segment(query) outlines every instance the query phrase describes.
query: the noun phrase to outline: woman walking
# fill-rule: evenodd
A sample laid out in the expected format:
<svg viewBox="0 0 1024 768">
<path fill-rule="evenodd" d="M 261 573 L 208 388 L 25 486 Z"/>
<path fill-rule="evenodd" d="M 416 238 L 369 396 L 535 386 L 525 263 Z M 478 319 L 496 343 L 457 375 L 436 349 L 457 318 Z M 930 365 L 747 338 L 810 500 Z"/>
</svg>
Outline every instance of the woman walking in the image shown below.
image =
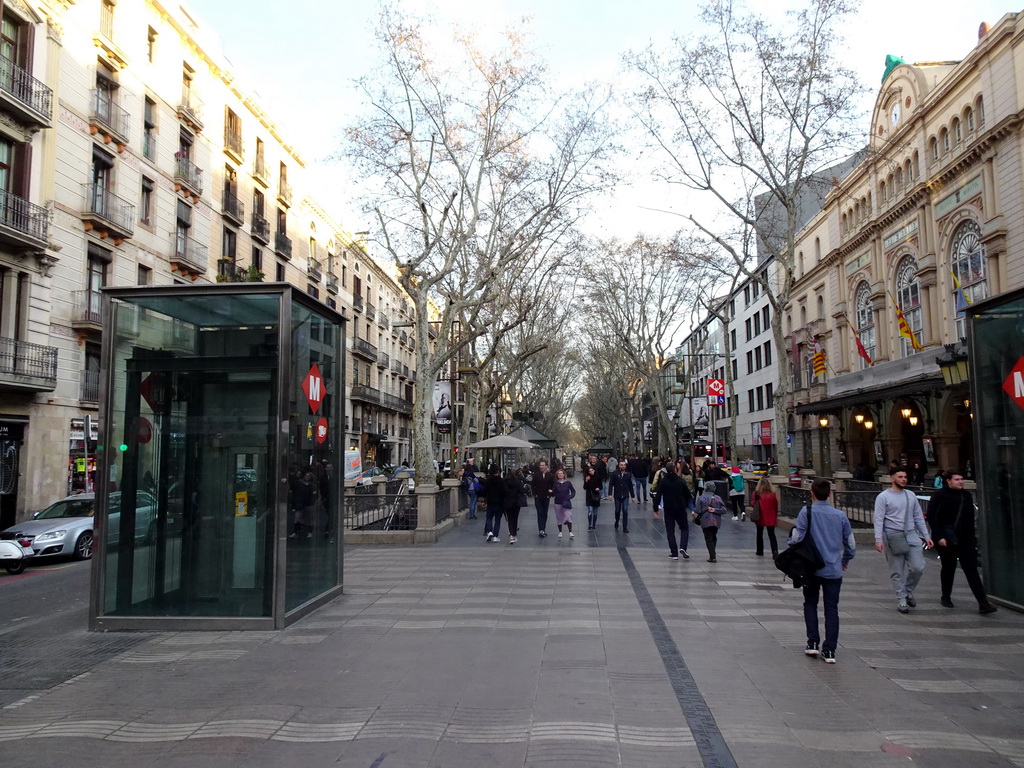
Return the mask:
<svg viewBox="0 0 1024 768">
<path fill-rule="evenodd" d="M 588 514 L 588 531 L 592 531 L 596 530 L 596 522 L 598 513 L 598 509 L 601 501 L 601 483 L 595 469 L 591 467 L 587 469 L 584 482 L 585 498 Z"/>
<path fill-rule="evenodd" d="M 729 479 L 730 484 L 729 495 L 733 510 L 733 520 L 746 520 L 745 503 L 745 481 L 738 467 L 732 467 Z"/>
<path fill-rule="evenodd" d="M 998 610 L 988 600 L 978 569 L 974 502 L 969 492 L 964 489 L 964 474 L 958 470 L 950 470 L 942 473 L 944 487 L 933 494 L 929 502 L 927 518 L 941 563 L 940 577 L 941 593 L 941 603 L 944 607 L 952 608 L 951 594 L 958 560 L 973 594 L 979 605 L 979 614 L 989 614 Z"/>
<path fill-rule="evenodd" d="M 753 497 L 753 510 L 751 514 L 751 520 L 755 522 L 757 535 L 756 548 L 756 556 L 764 556 L 764 533 L 767 532 L 773 559 L 778 555 L 778 547 L 775 528 L 777 523 L 778 510 L 779 506 L 778 498 L 772 489 L 771 483 L 766 476 L 762 476 L 756 485 Z"/>
<path fill-rule="evenodd" d="M 575 497 L 575 490 L 571 482 L 567 481 L 564 469 L 556 471 L 553 493 L 558 531 L 558 537 L 561 538 L 563 524 L 567 527 L 570 539 L 574 538 L 572 527 L 571 499 Z"/>
<path fill-rule="evenodd" d="M 505 484 L 501 476 L 499 467 L 495 464 L 491 464 L 484 485 L 484 494 L 487 504 L 484 533 L 487 541 L 496 543 L 501 541 L 499 537 L 502 516 L 504 512 L 505 502 Z"/>
<path fill-rule="evenodd" d="M 718 530 L 721 524 L 721 520 L 726 511 L 725 504 L 715 491 L 716 481 L 707 481 L 702 493 L 698 498 L 695 506 L 694 521 L 702 528 L 709 554 L 708 562 L 717 563 L 716 552 Z"/>
<path fill-rule="evenodd" d="M 504 509 L 509 532 L 509 544 L 513 545 L 517 542 L 518 526 L 518 521 L 521 508 L 526 505 L 525 481 L 522 477 L 520 470 L 506 470 L 504 478 L 505 495 L 504 500 Z"/>
</svg>

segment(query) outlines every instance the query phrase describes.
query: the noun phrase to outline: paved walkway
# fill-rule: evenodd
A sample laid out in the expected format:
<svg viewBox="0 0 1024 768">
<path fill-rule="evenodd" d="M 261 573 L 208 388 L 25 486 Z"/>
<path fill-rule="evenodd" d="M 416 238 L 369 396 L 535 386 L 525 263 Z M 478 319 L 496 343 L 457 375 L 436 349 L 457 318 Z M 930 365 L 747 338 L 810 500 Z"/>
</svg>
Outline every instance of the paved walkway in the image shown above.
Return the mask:
<svg viewBox="0 0 1024 768">
<path fill-rule="evenodd" d="M 918 598 L 921 605 L 907 617 L 897 614 L 882 556 L 863 547 L 844 580 L 838 665 L 805 658 L 800 593 L 783 585 L 770 559 L 753 556 L 753 525 L 725 519 L 717 564 L 709 564 L 696 528 L 689 561 L 669 561 L 660 521 L 652 521 L 648 506 L 637 511 L 628 536 L 612 532 L 610 507 L 604 507 L 597 535 L 579 531 L 575 540 L 537 537 L 533 510 L 524 510 L 519 545 L 483 543 L 481 519 L 460 527 L 437 545 L 414 548 L 352 547 L 346 554 L 347 594 L 284 632 L 156 633 L 55 687 L 31 694 L 0 709 L 0 746 L 6 759 L 36 766 L 218 766 L 347 766 L 363 768 L 478 766 L 906 766 L 910 757 L 917 766 L 1024 766 L 1024 616 L 1006 610 L 979 617 L 960 574 L 952 611 L 938 606 L 938 564 L 930 561 Z"/>
</svg>

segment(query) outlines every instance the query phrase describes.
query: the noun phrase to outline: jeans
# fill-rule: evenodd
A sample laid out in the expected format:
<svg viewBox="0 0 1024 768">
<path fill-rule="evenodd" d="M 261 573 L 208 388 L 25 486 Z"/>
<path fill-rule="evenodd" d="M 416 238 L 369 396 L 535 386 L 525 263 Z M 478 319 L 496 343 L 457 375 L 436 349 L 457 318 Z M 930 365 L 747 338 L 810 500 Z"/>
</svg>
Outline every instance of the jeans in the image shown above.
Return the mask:
<svg viewBox="0 0 1024 768">
<path fill-rule="evenodd" d="M 476 514 L 478 494 L 471 485 L 467 492 L 469 501 L 468 514 L 468 519 L 476 519 L 477 515 Z"/>
<path fill-rule="evenodd" d="M 648 498 L 647 485 L 648 479 L 646 476 L 642 477 L 638 477 L 634 476 L 634 481 L 636 497 L 637 501 L 639 502 L 641 498 L 646 502 Z"/>
<path fill-rule="evenodd" d="M 702 529 L 710 559 L 716 559 L 716 552 L 718 529 L 715 525 Z"/>
<path fill-rule="evenodd" d="M 942 597 L 950 599 L 958 560 L 965 575 L 968 584 L 976 600 L 982 606 L 988 604 L 988 599 L 979 574 L 975 539 L 969 539 L 950 546 L 936 547 L 941 563 L 940 580 Z"/>
<path fill-rule="evenodd" d="M 484 531 L 485 534 L 490 533 L 497 537 L 500 533 L 501 521 L 503 512 L 502 508 L 495 504 L 488 503 Z"/>
<path fill-rule="evenodd" d="M 885 549 L 885 555 L 890 568 L 890 577 L 898 600 L 905 600 L 908 595 L 912 595 L 922 576 L 925 566 L 925 560 L 923 552 L 923 543 L 918 533 L 911 531 L 906 534 L 911 549 L 906 555 L 897 555 L 892 553 L 886 544 Z"/>
<path fill-rule="evenodd" d="M 591 506 L 587 505 L 588 523 L 588 527 L 592 528 L 596 527 L 597 516 L 598 512 L 598 506 Z"/>
<path fill-rule="evenodd" d="M 545 531 L 549 512 L 550 497 L 546 496 L 535 496 L 535 503 L 537 518 L 538 532 Z"/>
<path fill-rule="evenodd" d="M 614 522 L 617 527 L 621 519 L 622 525 L 624 529 L 628 529 L 628 512 L 630 499 L 627 497 L 622 499 L 618 498 L 614 498 Z"/>
<path fill-rule="evenodd" d="M 821 643 L 818 622 L 818 611 L 819 589 L 824 596 L 825 639 L 821 647 L 822 651 L 836 651 L 839 633 L 839 617 L 838 606 L 842 582 L 842 578 L 829 579 L 812 576 L 803 585 L 804 603 L 804 615 L 808 642 Z"/>
<path fill-rule="evenodd" d="M 507 521 L 509 536 L 514 537 L 518 536 L 518 520 L 520 511 L 520 507 L 505 508 L 505 514 Z"/>
<path fill-rule="evenodd" d="M 770 544 L 772 555 L 774 556 L 778 554 L 778 546 L 775 526 L 765 526 L 757 523 L 757 536 L 756 555 L 764 556 L 764 532 L 767 531 L 768 537 Z"/>
<path fill-rule="evenodd" d="M 665 519 L 666 535 L 670 549 L 670 553 L 674 557 L 678 556 L 680 550 L 686 551 L 689 540 L 689 525 L 688 516 L 685 510 L 677 511 L 673 511 L 665 510 Z M 679 540 L 677 545 L 675 530 L 677 525 L 679 529 Z"/>
</svg>

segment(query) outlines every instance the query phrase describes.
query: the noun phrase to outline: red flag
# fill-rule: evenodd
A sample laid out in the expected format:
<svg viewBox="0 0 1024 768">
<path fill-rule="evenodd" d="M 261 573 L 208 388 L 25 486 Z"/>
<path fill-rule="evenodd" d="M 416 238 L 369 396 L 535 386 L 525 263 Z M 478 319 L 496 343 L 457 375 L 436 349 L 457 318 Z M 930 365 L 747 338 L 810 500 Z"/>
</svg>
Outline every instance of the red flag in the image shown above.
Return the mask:
<svg viewBox="0 0 1024 768">
<path fill-rule="evenodd" d="M 891 293 L 889 295 L 896 309 L 896 315 L 898 326 L 898 331 L 899 335 L 909 340 L 914 350 L 920 352 L 923 348 L 917 338 L 906 319 L 899 305 Z"/>
<path fill-rule="evenodd" d="M 859 356 L 863 358 L 868 366 L 873 366 L 873 361 L 867 351 L 860 339 L 856 331 L 854 331 L 855 341 Z M 852 325 L 850 330 L 853 330 Z"/>
</svg>

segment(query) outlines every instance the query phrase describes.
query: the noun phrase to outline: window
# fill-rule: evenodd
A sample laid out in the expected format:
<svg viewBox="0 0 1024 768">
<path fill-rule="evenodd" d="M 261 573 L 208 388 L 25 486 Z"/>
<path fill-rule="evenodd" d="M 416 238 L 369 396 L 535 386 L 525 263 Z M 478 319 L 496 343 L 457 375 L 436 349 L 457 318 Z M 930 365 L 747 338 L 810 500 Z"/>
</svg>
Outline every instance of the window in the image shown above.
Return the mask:
<svg viewBox="0 0 1024 768">
<path fill-rule="evenodd" d="M 856 326 L 854 330 L 869 357 L 874 361 L 876 342 L 874 315 L 870 298 L 870 290 L 867 283 L 862 283 L 858 289 L 855 298 L 855 314 Z M 857 357 L 860 361 L 859 368 L 862 370 L 868 367 L 867 361 L 863 359 L 858 352 Z"/>
<path fill-rule="evenodd" d="M 950 151 L 950 137 L 949 132 L 945 129 L 943 129 L 940 136 L 942 147 L 943 154 L 948 154 Z"/>
<path fill-rule="evenodd" d="M 762 310 L 762 327 L 767 331 L 770 327 L 770 306 L 765 306 Z"/>
<path fill-rule="evenodd" d="M 156 45 L 158 34 L 156 30 L 152 27 L 148 27 L 147 42 L 147 58 L 150 63 L 153 63 L 155 59 Z"/>
<path fill-rule="evenodd" d="M 737 345 L 737 337 L 736 330 L 732 329 L 730 332 L 730 341 L 731 349 L 735 350 Z"/>
<path fill-rule="evenodd" d="M 287 211 L 283 208 L 277 208 L 277 232 L 282 235 L 287 235 Z"/>
<path fill-rule="evenodd" d="M 311 284 L 307 285 L 307 294 L 316 299 L 319 299 L 319 291 L 317 287 Z"/>
<path fill-rule="evenodd" d="M 146 177 L 142 177 L 141 188 L 140 211 L 140 222 L 147 225 L 151 225 L 152 223 L 154 200 L 154 181 Z"/>
<path fill-rule="evenodd" d="M 275 277 L 276 282 L 286 282 L 285 271 L 285 265 L 279 262 L 276 264 Z"/>
<path fill-rule="evenodd" d="M 20 197 L 27 198 L 29 194 L 29 177 L 31 145 L 15 142 L 0 134 L 0 190 Z M 13 209 L 0 212 L 0 220 L 9 225 L 14 224 L 17 228 L 19 217 Z"/>
<path fill-rule="evenodd" d="M 825 308 L 824 299 L 822 295 L 818 295 L 817 300 L 817 319 L 821 321 L 825 321 Z"/>
<path fill-rule="evenodd" d="M 180 257 L 187 255 L 187 249 L 192 223 L 192 208 L 182 200 L 178 200 L 177 203 L 175 236 L 176 250 L 176 255 Z"/>
<path fill-rule="evenodd" d="M 137 285 L 143 286 L 152 284 L 152 271 L 149 267 L 142 265 L 137 265 Z"/>
<path fill-rule="evenodd" d="M 750 293 L 750 287 L 749 285 L 744 288 L 744 296 L 745 306 L 749 306 L 751 298 Z"/>
<path fill-rule="evenodd" d="M 939 157 L 939 148 L 938 141 L 933 137 L 930 141 L 929 145 L 931 157 L 933 162 L 938 161 Z"/>
<path fill-rule="evenodd" d="M 224 146 L 226 151 L 236 157 L 241 158 L 243 154 L 242 127 L 241 118 L 228 107 L 225 107 L 225 123 Z"/>
<path fill-rule="evenodd" d="M 975 221 L 966 221 L 955 231 L 951 248 L 951 260 L 953 273 L 961 286 L 958 291 L 954 283 L 956 315 L 956 324 L 958 337 L 966 337 L 965 318 L 965 310 L 968 302 L 972 304 L 987 297 L 987 288 L 984 247 L 980 239 L 980 227 Z"/>
<path fill-rule="evenodd" d="M 763 366 L 762 365 L 762 352 L 761 347 L 756 347 L 754 350 L 755 366 L 756 370 L 760 370 Z"/>
<path fill-rule="evenodd" d="M 108 40 L 113 41 L 114 17 L 115 4 L 113 0 L 102 0 L 100 8 L 100 31 Z"/>
<path fill-rule="evenodd" d="M 738 377 L 738 361 L 734 358 L 731 362 L 732 374 L 732 378 L 734 382 Z"/>
<path fill-rule="evenodd" d="M 913 258 L 908 256 L 901 261 L 897 269 L 896 276 L 897 302 L 909 326 L 919 343 L 922 343 L 923 317 L 920 284 L 917 275 L 918 270 L 916 262 Z M 915 353 L 911 340 L 900 336 L 902 356 L 906 357 Z"/>
<path fill-rule="evenodd" d="M 973 134 L 975 130 L 975 118 L 973 110 L 972 111 L 969 107 L 966 112 L 966 119 L 968 134 Z"/>
<path fill-rule="evenodd" d="M 752 337 L 752 320 L 748 317 L 745 322 L 746 341 L 750 341 Z"/>
<path fill-rule="evenodd" d="M 31 70 L 31 61 L 33 30 L 32 25 L 25 22 L 4 10 L 0 27 L 0 56 L 26 71 Z M 5 84 L 5 90 L 11 90 L 15 93 L 19 93 L 22 85 L 10 81 L 17 75 L 13 72 L 5 71 L 3 77 Z"/>
<path fill-rule="evenodd" d="M 754 370 L 753 363 L 753 350 L 748 350 L 746 354 L 747 370 L 747 374 L 752 374 Z"/>
<path fill-rule="evenodd" d="M 760 314 L 758 313 L 753 316 L 754 337 L 758 336 L 761 332 L 760 318 Z"/>
<path fill-rule="evenodd" d="M 195 77 L 195 71 L 187 63 L 183 63 L 182 78 L 182 104 L 188 107 L 194 107 L 194 102 L 192 95 L 192 88 Z"/>
<path fill-rule="evenodd" d="M 224 228 L 223 232 L 221 260 L 234 262 L 236 254 L 236 244 L 237 236 L 235 231 L 229 228 Z"/>
<path fill-rule="evenodd" d="M 254 175 L 262 179 L 267 179 L 267 175 L 265 157 L 265 146 L 262 139 L 256 138 L 256 149 L 254 165 Z"/>
<path fill-rule="evenodd" d="M 985 115 L 982 97 L 979 96 L 975 104 L 975 110 L 977 114 L 977 122 L 978 128 L 984 128 L 985 124 Z"/>
<path fill-rule="evenodd" d="M 954 120 L 953 127 L 954 145 L 959 146 L 962 142 L 962 129 L 961 124 L 959 120 Z"/>
<path fill-rule="evenodd" d="M 752 414 L 755 410 L 755 394 L 753 389 L 748 390 L 748 409 Z"/>
<path fill-rule="evenodd" d="M 251 259 L 251 266 L 257 271 L 262 272 L 262 252 L 260 248 L 255 246 L 252 248 Z"/>
<path fill-rule="evenodd" d="M 102 308 L 101 293 L 102 288 L 107 284 L 107 271 L 111 258 L 110 252 L 93 243 L 88 244 L 86 284 L 88 304 L 88 311 L 99 317 Z"/>
<path fill-rule="evenodd" d="M 773 384 L 768 382 L 765 386 L 765 396 L 766 406 L 769 408 L 774 408 L 774 401 Z"/>
<path fill-rule="evenodd" d="M 253 195 L 253 214 L 261 217 L 265 217 L 265 196 L 260 190 L 254 190 Z"/>
<path fill-rule="evenodd" d="M 759 283 L 755 281 L 752 285 L 752 299 L 756 300 L 759 295 L 759 291 L 760 287 Z"/>
<path fill-rule="evenodd" d="M 768 366 L 772 365 L 772 342 L 769 340 L 764 343 L 763 347 L 764 365 Z"/>
<path fill-rule="evenodd" d="M 191 161 L 193 148 L 194 138 L 190 132 L 183 128 L 179 131 L 179 147 L 176 156 L 177 158 Z"/>
<path fill-rule="evenodd" d="M 756 395 L 756 399 L 757 409 L 759 411 L 764 409 L 763 387 L 758 386 L 755 391 Z"/>
<path fill-rule="evenodd" d="M 143 119 L 144 123 L 143 138 L 143 156 L 148 160 L 155 161 L 157 150 L 156 127 L 156 102 L 148 97 L 144 98 L 144 115 Z"/>
</svg>

